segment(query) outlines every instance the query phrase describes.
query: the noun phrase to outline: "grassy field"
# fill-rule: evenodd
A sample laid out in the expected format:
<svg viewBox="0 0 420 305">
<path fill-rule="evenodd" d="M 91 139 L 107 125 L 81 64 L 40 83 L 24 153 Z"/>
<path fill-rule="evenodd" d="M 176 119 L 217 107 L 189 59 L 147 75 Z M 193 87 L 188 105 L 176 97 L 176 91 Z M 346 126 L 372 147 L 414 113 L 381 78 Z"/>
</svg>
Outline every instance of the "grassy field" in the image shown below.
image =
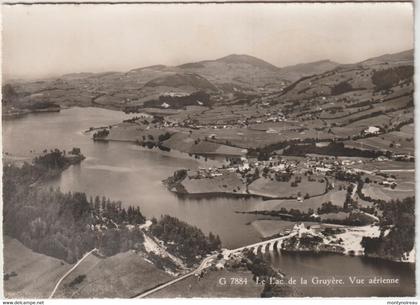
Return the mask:
<svg viewBox="0 0 420 305">
<path fill-rule="evenodd" d="M 386 151 L 388 150 L 392 152 L 399 153 L 414 154 L 414 141 L 410 139 L 412 139 L 414 135 L 408 136 L 404 133 L 398 132 L 393 132 L 386 134 L 375 137 L 366 138 L 353 141 L 352 140 L 344 142 L 348 147 L 352 147 L 364 150 L 375 150 Z"/>
<path fill-rule="evenodd" d="M 391 174 L 396 177 L 398 184 L 396 188 L 396 190 L 401 189 L 415 191 L 415 173 L 413 172 L 392 172 Z"/>
<path fill-rule="evenodd" d="M 197 134 L 191 134 L 191 135 L 187 132 L 176 132 L 171 138 L 163 142 L 164 146 L 183 152 L 194 154 L 211 155 L 219 155 L 240 156 L 245 155 L 247 151 L 241 148 L 234 147 L 227 145 L 222 144 L 208 141 L 205 140 L 205 136 L 201 136 L 201 137 Z M 196 140 L 200 138 L 200 141 Z"/>
<path fill-rule="evenodd" d="M 362 125 L 360 128 L 360 126 L 358 127 L 335 127 L 331 128 L 333 134 L 340 138 L 345 137 L 351 137 L 355 135 L 359 134 L 365 129 Z"/>
<path fill-rule="evenodd" d="M 408 135 L 414 135 L 414 133 L 415 129 L 414 124 L 409 124 L 404 126 L 403 126 L 400 131 L 401 132 L 403 132 L 407 134 Z"/>
<path fill-rule="evenodd" d="M 390 100 L 375 104 L 373 108 L 355 112 L 344 117 L 339 117 L 346 114 L 347 114 L 349 110 L 337 113 L 337 118 L 327 119 L 330 123 L 344 123 L 348 126 L 362 126 L 382 125 L 379 123 L 378 118 L 382 116 L 376 116 L 371 118 L 362 120 L 351 123 L 351 121 L 378 111 L 387 111 L 393 109 L 398 109 L 403 107 L 407 105 L 409 101 L 409 96 L 400 97 Z M 372 121 L 369 125 L 369 119 Z M 395 116 L 392 113 L 391 116 Z"/>
<path fill-rule="evenodd" d="M 338 220 L 342 220 L 346 219 L 349 215 L 349 213 L 345 212 L 339 212 L 337 213 L 329 213 L 320 215 L 321 220 L 325 221 L 326 220 L 331 219 Z"/>
<path fill-rule="evenodd" d="M 346 126 L 346 127 L 355 128 L 361 127 L 366 128 L 370 126 L 380 126 L 389 125 L 391 121 L 390 117 L 386 115 L 379 115 L 373 117 L 360 120 L 351 123 L 347 125 Z"/>
<path fill-rule="evenodd" d="M 222 176 L 219 176 L 210 178 L 196 179 L 191 179 L 187 178 L 181 183 L 189 193 L 229 193 L 246 194 L 246 186 L 242 181 L 235 173 L 229 173 Z"/>
<path fill-rule="evenodd" d="M 302 177 L 301 183 L 299 183 L 297 187 L 291 187 L 291 183 L 293 179 L 293 176 L 290 182 L 284 182 L 272 180 L 261 177 L 250 184 L 248 188 L 249 193 L 259 195 L 270 197 L 281 197 L 285 198 L 290 197 L 297 197 L 297 194 L 300 192 L 303 197 L 307 193 L 311 196 L 322 194 L 325 190 L 325 179 L 323 179 L 323 182 L 319 182 L 320 177 L 314 181 L 308 181 L 306 177 Z"/>
<path fill-rule="evenodd" d="M 224 145 L 231 145 L 242 148 L 252 148 L 263 147 L 271 144 L 293 139 L 320 138 L 325 139 L 334 137 L 334 135 L 323 132 L 316 131 L 309 127 L 302 131 L 298 130 L 295 122 L 278 122 L 276 123 L 265 123 L 254 125 L 249 128 L 220 128 L 216 129 L 210 128 L 203 128 L 196 130 L 192 130 L 191 135 L 187 135 L 191 138 L 204 140 L 206 138 L 211 139 L 211 142 L 215 142 Z M 180 133 L 188 134 L 190 130 L 186 129 L 178 129 Z"/>
<path fill-rule="evenodd" d="M 366 162 L 362 164 L 359 164 L 351 165 L 348 167 L 363 169 L 363 170 L 374 171 L 399 170 L 405 171 L 410 170 L 414 170 L 415 168 L 415 164 L 414 162 L 392 161 L 393 160 L 385 161 L 381 161 L 373 160 L 370 162 Z M 392 172 L 393 175 L 404 174 L 404 172 Z"/>
<path fill-rule="evenodd" d="M 258 203 L 252 210 L 280 210 L 281 208 L 290 209 L 297 209 L 304 212 L 311 208 L 315 211 L 320 207 L 324 202 L 331 201 L 333 205 L 343 206 L 346 194 L 346 190 L 342 190 L 340 191 L 336 190 L 328 193 L 324 195 L 311 198 L 307 199 L 302 202 L 298 202 L 297 200 L 269 200 Z"/>
<path fill-rule="evenodd" d="M 394 189 L 386 188 L 382 188 L 382 192 L 389 196 L 390 198 L 395 200 L 397 199 L 401 200 L 407 197 L 410 197 L 415 196 L 415 192 L 414 185 L 412 185 L 412 188 L 409 188 L 407 189 L 400 186 L 398 186 Z"/>
<path fill-rule="evenodd" d="M 364 185 L 362 191 L 362 193 L 366 196 L 373 198 L 371 199 L 376 199 L 388 201 L 392 199 L 392 197 L 388 195 L 388 194 L 384 192 L 382 187 L 377 185 L 365 184 Z"/>
<path fill-rule="evenodd" d="M 357 200 L 359 206 L 362 207 L 372 207 L 375 205 L 372 202 L 366 201 L 362 199 L 356 194 L 355 198 L 353 199 Z"/>
<path fill-rule="evenodd" d="M 207 273 L 200 279 L 194 276 L 187 278 L 149 296 L 151 298 L 173 298 L 177 297 L 190 298 L 196 297 L 198 298 L 219 297 L 232 298 L 236 297 L 247 298 L 252 298 L 259 297 L 262 291 L 262 287 L 256 285 L 252 278 L 252 273 L 248 271 L 232 271 L 223 270 L 219 271 L 211 271 Z M 242 278 L 247 280 L 247 284 L 241 285 L 231 285 L 230 280 L 232 278 Z M 225 285 L 219 285 L 219 278 L 226 278 L 227 284 Z"/>
<path fill-rule="evenodd" d="M 13 276 L 3 282 L 4 286 L 4 293 L 6 298 L 48 298 L 59 278 L 69 270 L 72 266 L 62 261 L 42 254 L 36 253 L 26 247 L 18 241 L 7 236 L 4 236 L 4 274 L 8 274 L 15 272 L 18 276 Z"/>
<path fill-rule="evenodd" d="M 164 282 L 169 281 L 172 277 L 145 260 L 141 255 L 133 251 L 129 251 L 124 253 L 120 253 L 111 257 L 105 258 L 99 258 L 91 255 L 87 260 L 81 263 L 62 283 L 54 298 L 128 298 Z M 73 281 L 79 276 L 86 276 L 80 283 L 76 284 Z"/>
<path fill-rule="evenodd" d="M 389 172 L 395 177 L 397 182 L 397 186 L 393 189 L 384 186 L 378 185 L 374 185 L 381 190 L 379 193 L 383 193 L 392 199 L 402 199 L 408 197 L 415 196 L 415 172 Z"/>
<path fill-rule="evenodd" d="M 136 140 L 143 141 L 143 139 L 150 140 L 149 136 L 150 137 L 154 137 L 152 141 L 157 141 L 159 136 L 166 133 L 169 129 L 152 129 L 154 128 L 146 129 L 146 125 L 139 125 L 131 123 L 122 123 L 112 127 L 108 136 L 107 137 L 108 140 L 121 141 L 130 141 L 135 142 Z"/>
</svg>

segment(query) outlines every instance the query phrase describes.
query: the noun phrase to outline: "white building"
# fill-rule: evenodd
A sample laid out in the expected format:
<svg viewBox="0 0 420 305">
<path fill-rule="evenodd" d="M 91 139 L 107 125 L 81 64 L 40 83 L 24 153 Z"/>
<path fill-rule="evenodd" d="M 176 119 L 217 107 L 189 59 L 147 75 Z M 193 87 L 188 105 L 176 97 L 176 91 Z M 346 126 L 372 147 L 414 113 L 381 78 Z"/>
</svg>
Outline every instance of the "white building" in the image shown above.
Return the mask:
<svg viewBox="0 0 420 305">
<path fill-rule="evenodd" d="M 380 130 L 378 127 L 374 126 L 369 126 L 368 128 L 364 130 L 364 133 L 369 134 L 378 134 Z"/>
</svg>

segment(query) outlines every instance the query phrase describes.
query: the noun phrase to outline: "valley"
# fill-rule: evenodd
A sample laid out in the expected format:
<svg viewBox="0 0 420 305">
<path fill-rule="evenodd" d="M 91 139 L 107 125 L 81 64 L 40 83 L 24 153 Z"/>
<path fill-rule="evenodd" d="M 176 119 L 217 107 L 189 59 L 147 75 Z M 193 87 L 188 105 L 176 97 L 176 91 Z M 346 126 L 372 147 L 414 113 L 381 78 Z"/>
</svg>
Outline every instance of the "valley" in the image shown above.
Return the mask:
<svg viewBox="0 0 420 305">
<path fill-rule="evenodd" d="M 217 59 L 183 64 L 176 67 L 157 65 L 121 72 L 68 74 L 56 78 L 31 81 L 14 80 L 3 84 L 3 143 L 5 210 L 4 214 L 6 271 L 5 290 L 8 297 L 48 297 L 56 284 L 53 298 L 111 298 L 152 297 L 323 296 L 371 296 L 373 292 L 350 288 L 336 292 L 317 288 L 259 286 L 254 284 L 256 276 L 279 279 L 316 271 L 323 266 L 325 276 L 333 274 L 346 263 L 345 275 L 368 273 L 385 277 L 395 273 L 406 286 L 381 286 L 374 291 L 374 296 L 414 294 L 414 235 L 415 177 L 413 50 L 383 55 L 352 64 L 341 64 L 327 60 L 280 68 L 258 58 L 246 55 L 231 55 Z M 237 276 L 253 283 L 252 288 L 238 287 L 228 289 L 217 284 L 217 278 Z M 32 263 L 24 265 L 13 257 L 20 252 Z M 36 262 L 49 266 L 48 272 L 42 273 L 35 266 Z M 36 286 L 24 280 L 26 276 L 40 279 Z M 87 258 L 75 265 L 88 252 Z"/>
</svg>

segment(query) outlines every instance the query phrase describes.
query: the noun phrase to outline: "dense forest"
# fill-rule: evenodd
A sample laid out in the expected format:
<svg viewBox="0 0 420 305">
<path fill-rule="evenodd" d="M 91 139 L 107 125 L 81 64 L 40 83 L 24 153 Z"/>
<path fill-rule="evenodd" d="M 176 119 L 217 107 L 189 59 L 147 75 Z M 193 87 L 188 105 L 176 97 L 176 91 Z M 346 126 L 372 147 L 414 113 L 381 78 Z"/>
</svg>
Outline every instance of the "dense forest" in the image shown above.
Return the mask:
<svg viewBox="0 0 420 305">
<path fill-rule="evenodd" d="M 168 215 L 164 215 L 158 220 L 154 218 L 150 230 L 153 235 L 166 242 L 169 251 L 174 254 L 184 259 L 187 263 L 191 264 L 200 260 L 206 254 L 212 251 L 221 249 L 221 242 L 219 236 L 210 232 L 207 237 L 199 228 L 190 225 L 174 217 Z"/>
<path fill-rule="evenodd" d="M 141 109 L 149 107 L 163 108 L 162 104 L 166 103 L 170 108 L 175 109 L 182 109 L 188 106 L 192 105 L 196 106 L 198 105 L 211 106 L 210 95 L 205 92 L 201 91 L 197 91 L 185 96 L 176 96 L 162 95 L 157 99 L 145 101 L 143 105 L 139 106 L 127 106 L 123 109 L 125 113 L 136 113 L 141 112 Z M 197 103 L 200 102 L 201 104 Z"/>
<path fill-rule="evenodd" d="M 353 88 L 349 82 L 345 81 L 344 81 L 337 84 L 331 88 L 331 95 L 339 95 L 353 90 Z"/>
<path fill-rule="evenodd" d="M 409 252 L 413 249 L 415 238 L 415 197 L 408 197 L 401 201 L 399 200 L 379 203 L 379 208 L 382 212 L 380 219 L 381 235 L 377 238 L 364 237 L 362 241 L 366 256 L 377 256 L 390 259 L 401 259 L 404 253 Z M 387 234 L 384 233 L 388 230 Z"/>
<path fill-rule="evenodd" d="M 362 150 L 354 148 L 345 147 L 344 143 L 340 142 L 333 142 L 328 145 L 323 147 L 318 147 L 314 144 L 304 144 L 292 145 L 288 148 L 284 150 L 283 155 L 300 156 L 304 156 L 307 154 L 318 154 L 323 155 L 342 156 L 355 157 L 376 158 L 385 154 L 381 151 L 367 150 Z"/>
<path fill-rule="evenodd" d="M 413 77 L 414 73 L 414 66 L 401 66 L 397 67 L 376 71 L 375 70 L 372 76 L 372 81 L 377 91 L 382 90 L 386 90 L 402 82 L 411 81 Z"/>
</svg>

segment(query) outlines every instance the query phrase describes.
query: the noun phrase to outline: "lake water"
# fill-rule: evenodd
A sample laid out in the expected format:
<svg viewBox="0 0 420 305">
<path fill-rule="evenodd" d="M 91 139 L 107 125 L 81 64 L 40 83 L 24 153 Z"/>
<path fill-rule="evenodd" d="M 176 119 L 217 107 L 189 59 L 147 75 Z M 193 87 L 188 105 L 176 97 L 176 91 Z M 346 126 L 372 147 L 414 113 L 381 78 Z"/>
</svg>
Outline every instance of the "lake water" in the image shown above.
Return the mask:
<svg viewBox="0 0 420 305">
<path fill-rule="evenodd" d="M 118 123 L 130 116 L 121 112 L 94 108 L 79 108 L 75 107 L 56 113 L 31 114 L 20 118 L 3 121 L 3 150 L 14 155 L 27 156 L 30 152 L 56 148 L 68 150 L 78 146 L 87 158 L 80 165 L 72 166 L 63 173 L 60 178 L 50 183 L 55 187 L 59 187 L 63 191 L 82 191 L 90 195 L 104 195 L 114 200 L 120 200 L 125 204 L 140 206 L 142 213 L 148 217 L 159 217 L 164 214 L 172 215 L 200 228 L 207 233 L 211 231 L 219 235 L 225 248 L 235 248 L 260 240 L 260 235 L 248 223 L 259 218 L 254 215 L 238 214 L 233 212 L 252 209 L 260 200 L 256 199 L 219 198 L 215 199 L 181 199 L 169 191 L 160 182 L 179 168 L 196 168 L 200 166 L 212 166 L 215 161 L 206 162 L 194 159 L 185 154 L 147 149 L 130 143 L 118 142 L 94 142 L 83 131 L 91 127 L 104 126 Z M 285 254 L 279 255 L 271 254 L 272 264 L 288 275 L 312 274 L 335 275 L 388 276 L 399 277 L 404 284 L 396 288 L 385 286 L 367 288 L 351 287 L 337 289 L 303 288 L 304 295 L 347 296 L 361 296 L 376 295 L 404 295 L 413 294 L 414 286 L 415 271 L 413 265 L 399 264 L 376 260 L 335 255 L 305 255 Z"/>
<path fill-rule="evenodd" d="M 380 297 L 397 296 L 413 296 L 415 293 L 415 264 L 398 263 L 377 259 L 358 257 L 352 257 L 343 255 L 323 253 L 318 254 L 308 253 L 268 253 L 264 255 L 272 261 L 272 265 L 287 275 L 297 279 L 299 283 L 301 277 L 308 280 L 308 285 L 298 285 L 297 289 L 305 296 L 354 297 L 354 296 L 363 297 L 376 296 Z M 345 285 L 335 286 L 317 286 L 315 276 L 322 280 L 333 277 L 343 279 Z M 376 276 L 389 279 L 399 279 L 399 284 L 368 284 L 368 280 Z M 365 279 L 366 283 L 359 285 L 351 284 L 348 276 L 354 276 Z M 310 284 L 312 279 L 314 279 L 314 284 Z"/>
</svg>

